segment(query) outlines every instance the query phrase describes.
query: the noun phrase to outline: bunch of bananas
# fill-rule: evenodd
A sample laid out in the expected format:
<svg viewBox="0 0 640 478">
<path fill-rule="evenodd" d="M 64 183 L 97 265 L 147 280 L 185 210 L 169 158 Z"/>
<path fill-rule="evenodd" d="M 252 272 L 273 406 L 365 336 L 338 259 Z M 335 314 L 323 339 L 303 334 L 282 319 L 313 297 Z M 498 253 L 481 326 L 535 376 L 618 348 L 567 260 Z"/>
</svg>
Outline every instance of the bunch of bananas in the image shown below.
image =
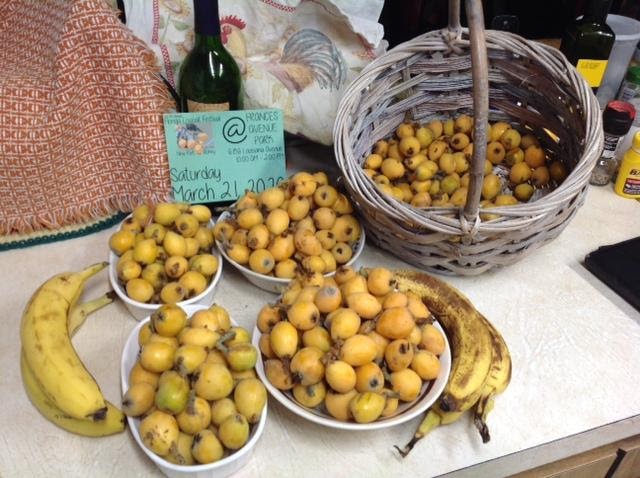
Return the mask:
<svg viewBox="0 0 640 478">
<path fill-rule="evenodd" d="M 400 270 L 395 272 L 394 278 L 399 290 L 410 290 L 419 295 L 427 306 L 436 316 L 445 329 L 451 346 L 452 360 L 450 377 L 442 394 L 434 406 L 428 410 L 413 437 L 402 449 L 396 447 L 403 457 L 407 455 L 418 441 L 438 426 L 452 423 L 457 420 L 468 410 L 473 410 L 475 425 L 485 443 L 491 440 L 487 424 L 487 416 L 493 408 L 495 397 L 506 389 L 511 379 L 511 360 L 509 351 L 501 335 L 495 328 L 470 302 L 461 292 L 444 282 L 426 274 L 414 271 Z"/>
<path fill-rule="evenodd" d="M 21 323 L 21 371 L 25 390 L 32 403 L 44 417 L 65 430 L 85 436 L 105 436 L 123 431 L 125 426 L 125 415 L 114 405 L 106 401 L 94 379 L 84 366 L 72 345 L 71 337 L 84 322 L 88 315 L 113 301 L 113 296 L 111 292 L 88 302 L 79 304 L 78 300 L 88 279 L 106 267 L 109 263 L 101 262 L 90 266 L 81 271 L 58 274 L 45 282 L 33 295 L 26 306 Z"/>
</svg>

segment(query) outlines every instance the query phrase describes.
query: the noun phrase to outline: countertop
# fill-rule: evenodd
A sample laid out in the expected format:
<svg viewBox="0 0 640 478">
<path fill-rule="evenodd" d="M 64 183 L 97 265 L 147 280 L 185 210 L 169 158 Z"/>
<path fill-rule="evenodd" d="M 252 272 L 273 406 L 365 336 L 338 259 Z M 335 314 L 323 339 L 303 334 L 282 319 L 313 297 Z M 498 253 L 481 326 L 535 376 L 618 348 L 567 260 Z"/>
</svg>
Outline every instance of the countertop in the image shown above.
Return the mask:
<svg viewBox="0 0 640 478">
<path fill-rule="evenodd" d="M 399 458 L 392 445 L 404 445 L 411 437 L 421 418 L 390 429 L 363 433 L 338 431 L 304 421 L 271 399 L 265 431 L 249 463 L 236 477 L 335 477 L 451 476 L 504 476 L 622 438 L 640 433 L 640 314 L 580 265 L 585 255 L 600 246 L 640 235 L 640 202 L 617 197 L 610 188 L 590 187 L 585 203 L 559 237 L 512 266 L 475 277 L 442 277 L 464 292 L 504 335 L 513 357 L 513 382 L 498 400 L 489 420 L 492 440 L 484 445 L 469 418 L 436 430 L 420 442 L 406 459 Z M 0 381 L 4 399 L 0 411 L 0 477 L 160 476 L 160 472 L 136 445 L 129 431 L 99 440 L 72 435 L 47 422 L 29 402 L 22 388 L 19 366 L 19 322 L 26 303 L 37 287 L 51 275 L 66 270 L 76 270 L 107 257 L 108 239 L 115 227 L 88 236 L 0 253 L 0 294 L 5 331 L 0 337 Z M 72 340 L 79 354 L 97 380 L 108 400 L 120 405 L 119 372 L 121 349 L 136 322 L 118 301 L 95 313 Z M 242 326 L 252 328 L 260 306 L 276 297 L 251 285 L 226 262 L 216 298 Z M 368 243 L 359 264 L 407 267 L 403 263 Z M 110 289 L 106 269 L 90 281 L 84 296 L 90 299 Z"/>
</svg>

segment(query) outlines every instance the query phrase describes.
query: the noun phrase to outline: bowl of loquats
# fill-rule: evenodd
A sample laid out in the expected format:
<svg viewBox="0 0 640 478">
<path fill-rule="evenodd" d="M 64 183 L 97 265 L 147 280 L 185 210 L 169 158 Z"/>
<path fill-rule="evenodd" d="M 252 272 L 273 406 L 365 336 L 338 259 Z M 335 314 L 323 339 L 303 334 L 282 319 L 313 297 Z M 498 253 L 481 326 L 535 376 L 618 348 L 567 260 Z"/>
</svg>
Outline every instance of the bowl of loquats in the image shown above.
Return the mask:
<svg viewBox="0 0 640 478">
<path fill-rule="evenodd" d="M 261 381 L 256 377 L 254 365 L 257 358 L 257 351 L 250 343 L 249 332 L 237 326 L 225 309 L 217 305 L 210 307 L 191 305 L 183 306 L 166 305 L 138 323 L 131 332 L 124 346 L 121 362 L 121 385 L 123 397 L 123 406 L 133 438 L 143 451 L 164 474 L 172 478 L 197 477 L 223 478 L 237 472 L 249 461 L 252 452 L 263 432 L 267 417 L 267 392 Z"/>
<path fill-rule="evenodd" d="M 219 252 L 253 284 L 264 290 L 275 293 L 281 293 L 295 276 L 303 276 L 310 284 L 322 282 L 323 277 L 331 277 L 340 265 L 354 265 L 363 251 L 365 243 L 365 230 L 356 217 L 350 200 L 329 183 L 325 173 L 300 172 L 275 186 L 260 193 L 248 192 L 218 218 L 214 227 L 214 236 Z"/>
<path fill-rule="evenodd" d="M 140 320 L 148 316 L 163 303 L 177 303 L 182 306 L 191 305 L 211 305 L 222 273 L 222 258 L 214 247 L 211 213 L 206 206 L 171 203 L 159 203 L 154 206 L 140 205 L 121 223 L 119 229 L 110 236 L 109 275 L 111 286 L 134 318 Z"/>
<path fill-rule="evenodd" d="M 275 304 L 267 304 L 259 311 L 252 339 L 254 346 L 260 350 L 262 359 L 257 362 L 256 371 L 272 396 L 293 413 L 314 423 L 338 429 L 365 431 L 395 426 L 417 417 L 433 405 L 444 389 L 450 373 L 451 355 L 449 344 L 443 329 L 419 297 L 412 293 L 395 290 L 391 271 L 381 268 L 359 270 L 343 267 L 321 287 L 301 287 L 295 280 Z"/>
</svg>

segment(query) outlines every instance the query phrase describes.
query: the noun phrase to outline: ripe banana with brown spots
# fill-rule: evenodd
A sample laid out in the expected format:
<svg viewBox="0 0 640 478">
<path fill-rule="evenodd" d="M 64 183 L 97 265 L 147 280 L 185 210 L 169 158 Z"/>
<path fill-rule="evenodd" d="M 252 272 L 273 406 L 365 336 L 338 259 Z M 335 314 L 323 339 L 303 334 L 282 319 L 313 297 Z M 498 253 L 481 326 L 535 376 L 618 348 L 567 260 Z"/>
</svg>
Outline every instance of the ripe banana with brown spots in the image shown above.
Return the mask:
<svg viewBox="0 0 640 478">
<path fill-rule="evenodd" d="M 494 405 L 495 397 L 506 389 L 510 382 L 512 370 L 512 364 L 509 350 L 502 336 L 488 320 L 484 316 L 480 315 L 481 318 L 485 323 L 491 335 L 493 354 L 492 364 L 486 380 L 481 390 L 480 396 L 474 407 L 474 422 L 485 444 L 491 439 L 486 421 L 488 416 Z"/>
<path fill-rule="evenodd" d="M 481 389 L 488 375 L 492 361 L 491 334 L 476 309 L 465 296 L 456 289 L 435 277 L 415 271 L 400 270 L 395 272 L 394 278 L 399 290 L 404 291 L 410 290 L 419 295 L 444 328 L 450 343 L 452 358 L 450 378 L 439 400 L 439 407 L 445 412 L 457 412 L 469 409 L 479 398 Z"/>
<path fill-rule="evenodd" d="M 415 271 L 402 270 L 395 272 L 394 279 L 398 288 L 403 291 L 411 291 L 419 295 L 445 329 L 451 346 L 452 364 L 450 377 L 441 397 L 427 412 L 411 440 L 403 448 L 395 447 L 403 457 L 409 453 L 416 443 L 436 427 L 455 422 L 468 410 L 473 408 L 475 423 L 485 443 L 490 438 L 486 422 L 487 415 L 493 407 L 495 396 L 504 391 L 510 381 L 511 373 L 511 362 L 508 349 L 502 337 L 492 324 L 481 314 L 475 308 L 461 292 L 437 278 Z"/>
</svg>

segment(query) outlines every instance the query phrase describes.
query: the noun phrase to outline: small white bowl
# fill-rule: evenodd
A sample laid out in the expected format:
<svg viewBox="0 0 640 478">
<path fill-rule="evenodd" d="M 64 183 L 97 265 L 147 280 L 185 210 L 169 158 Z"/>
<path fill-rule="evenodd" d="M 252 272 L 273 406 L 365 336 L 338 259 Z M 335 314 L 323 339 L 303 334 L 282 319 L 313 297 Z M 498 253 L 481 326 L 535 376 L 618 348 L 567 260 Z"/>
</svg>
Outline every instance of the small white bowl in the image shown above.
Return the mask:
<svg viewBox="0 0 640 478">
<path fill-rule="evenodd" d="M 265 374 L 262 356 L 256 363 L 256 372 L 271 395 L 284 406 L 297 415 L 317 424 L 337 429 L 359 431 L 368 431 L 386 428 L 398 425 L 408 421 L 420 415 L 433 405 L 444 389 L 450 374 L 451 362 L 451 355 L 450 346 L 445 333 L 439 323 L 435 322 L 433 324 L 443 335 L 445 342 L 445 350 L 439 357 L 441 365 L 440 372 L 436 379 L 425 383 L 418 398 L 411 402 L 401 402 L 396 413 L 389 417 L 379 419 L 374 422 L 366 424 L 340 421 L 319 409 L 306 408 L 294 399 L 292 392 L 280 390 L 271 384 Z M 260 330 L 256 327 L 253 332 L 252 343 L 259 349 Z"/>
<path fill-rule="evenodd" d="M 225 259 L 237 269 L 253 284 L 263 290 L 274 293 L 281 294 L 289 284 L 292 279 L 280 278 L 257 273 L 246 267 L 234 261 L 229 257 L 221 243 L 216 240 L 216 245 L 219 252 L 223 255 Z M 365 230 L 361 226 L 361 234 L 358 240 L 352 245 L 353 254 L 350 260 L 343 265 L 351 266 L 355 265 L 361 254 L 364 249 L 366 240 L 365 235 Z M 225 211 L 219 216 L 218 221 L 224 220 L 230 216 L 229 212 Z M 327 278 L 335 275 L 335 272 L 324 274 Z"/>
<path fill-rule="evenodd" d="M 109 259 L 109 277 L 111 285 L 118 296 L 124 303 L 131 315 L 138 321 L 148 316 L 163 304 L 158 303 L 143 303 L 129 298 L 126 292 L 120 284 L 117 277 L 116 266 L 119 257 L 110 250 Z M 189 305 L 199 305 L 210 306 L 213 304 L 215 291 L 222 274 L 222 258 L 216 250 L 212 249 L 211 253 L 217 257 L 219 262 L 218 269 L 212 278 L 211 282 L 202 293 L 189 299 L 176 303 L 182 307 Z"/>
<path fill-rule="evenodd" d="M 252 427 L 251 433 L 247 442 L 243 447 L 232 454 L 214 463 L 188 466 L 174 464 L 165 460 L 145 447 L 139 433 L 140 418 L 127 417 L 128 427 L 135 440 L 143 451 L 158 467 L 164 474 L 171 478 L 223 478 L 235 473 L 248 463 L 253 449 L 263 432 L 267 417 L 267 405 L 265 405 L 260 421 Z M 138 336 L 140 329 L 151 319 L 147 316 L 144 320 L 140 321 L 131 332 L 123 349 L 121 361 L 121 387 L 123 396 L 129 388 L 129 374 L 137 359 L 139 351 Z M 208 308 L 202 305 L 187 305 L 182 307 L 189 317 L 198 310 Z M 232 320 L 234 326 L 239 325 Z"/>
</svg>

